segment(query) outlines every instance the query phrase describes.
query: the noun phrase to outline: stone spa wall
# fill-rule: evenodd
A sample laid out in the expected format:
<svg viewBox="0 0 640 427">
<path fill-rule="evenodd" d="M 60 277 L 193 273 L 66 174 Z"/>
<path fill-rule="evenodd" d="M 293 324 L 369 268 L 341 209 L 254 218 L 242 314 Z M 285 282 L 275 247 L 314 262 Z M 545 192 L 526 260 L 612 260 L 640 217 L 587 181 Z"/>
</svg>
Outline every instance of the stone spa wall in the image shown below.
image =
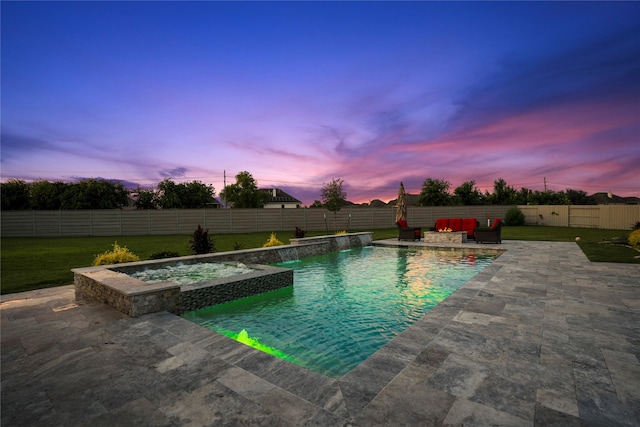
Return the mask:
<svg viewBox="0 0 640 427">
<path fill-rule="evenodd" d="M 236 251 L 121 264 L 73 269 L 76 300 L 80 301 L 105 303 L 132 317 L 137 317 L 150 313 L 165 311 L 177 314 L 266 292 L 293 285 L 293 270 L 266 265 L 308 257 L 351 248 L 372 245 L 372 232 L 364 232 L 296 239 L 291 239 L 290 245 Z M 179 264 L 190 264 L 213 262 L 221 263 L 240 262 L 254 270 L 244 274 L 187 285 L 180 285 L 171 281 L 150 284 L 127 275 L 144 269 L 156 269 Z"/>
</svg>

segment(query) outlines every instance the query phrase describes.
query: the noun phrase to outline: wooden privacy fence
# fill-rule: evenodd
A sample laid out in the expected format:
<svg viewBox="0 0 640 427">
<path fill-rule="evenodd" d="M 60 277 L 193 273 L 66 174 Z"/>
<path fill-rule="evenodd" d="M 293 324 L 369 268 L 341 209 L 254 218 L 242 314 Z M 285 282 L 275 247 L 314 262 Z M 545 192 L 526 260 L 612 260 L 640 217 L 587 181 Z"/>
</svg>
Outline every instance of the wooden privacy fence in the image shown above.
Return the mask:
<svg viewBox="0 0 640 427">
<path fill-rule="evenodd" d="M 264 232 L 293 232 L 296 226 L 308 231 L 360 231 L 395 227 L 395 207 L 348 207 L 337 212 L 334 226 L 334 213 L 324 209 L 193 209 L 149 210 L 70 210 L 48 211 L 3 211 L 1 219 L 1 233 L 3 237 L 30 237 L 101 236 L 191 234 L 199 224 L 213 234 Z M 538 225 L 599 228 L 606 229 L 630 229 L 631 225 L 640 220 L 640 205 L 598 205 L 594 206 L 518 206 L 525 215 L 527 224 Z M 437 218 L 452 217 L 466 218 L 471 217 L 478 219 L 485 226 L 488 218 L 503 218 L 509 206 L 467 206 L 419 207 L 409 206 L 408 211 L 408 225 L 425 228 L 433 227 Z"/>
</svg>

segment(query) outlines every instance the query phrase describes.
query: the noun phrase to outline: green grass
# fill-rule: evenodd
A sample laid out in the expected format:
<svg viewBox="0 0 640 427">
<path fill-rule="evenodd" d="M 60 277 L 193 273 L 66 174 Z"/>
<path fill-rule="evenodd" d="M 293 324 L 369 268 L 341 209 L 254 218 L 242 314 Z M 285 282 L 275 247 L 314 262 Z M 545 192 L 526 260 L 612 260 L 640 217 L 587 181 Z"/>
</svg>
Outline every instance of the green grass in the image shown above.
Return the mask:
<svg viewBox="0 0 640 427">
<path fill-rule="evenodd" d="M 521 226 L 517 227 L 503 227 L 502 238 L 508 240 L 553 241 L 575 241 L 576 237 L 580 237 L 578 245 L 591 262 L 598 262 L 629 263 L 640 264 L 639 252 L 627 246 L 619 244 L 610 244 L 614 242 L 620 243 L 625 242 L 631 230 L 605 230 L 589 228 Z"/>
<path fill-rule="evenodd" d="M 69 284 L 73 282 L 72 268 L 86 267 L 91 265 L 96 255 L 112 249 L 114 242 L 126 247 L 142 259 L 148 259 L 151 254 L 163 251 L 174 251 L 183 256 L 189 254 L 189 235 L 166 235 L 162 236 L 77 237 L 53 238 L 1 238 L 2 246 L 0 256 L 0 292 L 4 294 Z M 601 243 L 615 239 L 626 238 L 631 230 L 608 230 L 550 227 L 523 226 L 523 227 L 503 227 L 503 240 L 574 241 L 576 236 L 581 236 L 579 246 L 592 262 L 609 262 L 640 263 L 640 259 L 633 258 L 640 254 L 628 247 Z M 213 235 L 216 251 L 220 252 L 233 250 L 238 246 L 242 249 L 260 248 L 268 240 L 270 232 L 257 233 Z M 397 237 L 397 228 L 374 230 L 374 240 Z M 276 235 L 280 240 L 287 243 L 292 234 L 284 232 Z M 307 233 L 307 237 L 325 234 L 325 232 Z"/>
</svg>

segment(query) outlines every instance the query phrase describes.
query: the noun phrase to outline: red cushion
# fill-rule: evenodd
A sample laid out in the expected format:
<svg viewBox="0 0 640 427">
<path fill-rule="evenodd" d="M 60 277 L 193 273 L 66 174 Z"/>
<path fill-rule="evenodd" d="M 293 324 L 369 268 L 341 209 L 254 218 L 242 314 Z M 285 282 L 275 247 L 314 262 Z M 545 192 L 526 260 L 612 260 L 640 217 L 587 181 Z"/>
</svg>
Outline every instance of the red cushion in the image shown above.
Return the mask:
<svg viewBox="0 0 640 427">
<path fill-rule="evenodd" d="M 491 230 L 495 230 L 500 223 L 502 221 L 498 218 L 496 218 L 493 223 L 491 228 L 493 229 Z"/>
<path fill-rule="evenodd" d="M 398 221 L 398 225 L 402 228 L 407 228 L 407 221 L 402 219 Z"/>
<path fill-rule="evenodd" d="M 477 220 L 474 218 L 464 218 L 463 220 L 462 231 L 467 231 L 467 236 L 470 237 L 474 237 L 474 231 L 477 225 Z"/>
<path fill-rule="evenodd" d="M 441 218 L 436 220 L 435 228 L 438 230 L 444 229 L 449 227 L 449 219 L 447 218 Z"/>
<path fill-rule="evenodd" d="M 450 219 L 449 220 L 449 228 L 450 228 L 454 231 L 462 231 L 462 224 L 463 222 L 461 218 L 452 218 Z"/>
</svg>

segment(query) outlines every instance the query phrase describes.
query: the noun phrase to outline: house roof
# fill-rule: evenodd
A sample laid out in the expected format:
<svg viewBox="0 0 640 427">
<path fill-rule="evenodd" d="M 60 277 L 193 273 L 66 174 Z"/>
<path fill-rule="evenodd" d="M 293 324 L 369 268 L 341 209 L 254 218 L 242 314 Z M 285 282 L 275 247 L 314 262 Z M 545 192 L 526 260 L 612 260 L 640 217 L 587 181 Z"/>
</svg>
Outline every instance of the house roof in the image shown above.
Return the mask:
<svg viewBox="0 0 640 427">
<path fill-rule="evenodd" d="M 290 195 L 282 190 L 275 188 L 269 189 L 261 189 L 259 190 L 267 192 L 270 194 L 270 198 L 267 203 L 301 203 L 301 201 Z"/>
<path fill-rule="evenodd" d="M 601 192 L 593 194 L 589 197 L 597 204 L 640 204 L 640 198 L 636 197 L 621 197 L 610 193 Z"/>
</svg>

